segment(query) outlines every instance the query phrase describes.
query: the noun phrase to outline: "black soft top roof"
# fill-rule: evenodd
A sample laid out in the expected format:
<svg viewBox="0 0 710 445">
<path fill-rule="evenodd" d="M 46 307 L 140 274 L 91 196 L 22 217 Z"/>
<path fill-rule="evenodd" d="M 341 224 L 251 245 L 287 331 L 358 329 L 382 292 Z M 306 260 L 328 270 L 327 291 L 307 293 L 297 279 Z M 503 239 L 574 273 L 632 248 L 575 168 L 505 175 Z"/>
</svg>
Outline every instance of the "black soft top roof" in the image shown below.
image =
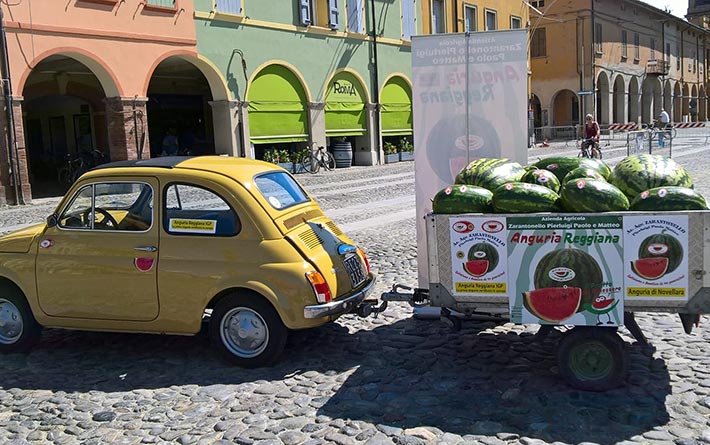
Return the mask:
<svg viewBox="0 0 710 445">
<path fill-rule="evenodd" d="M 168 156 L 166 157 L 152 158 L 148 159 L 119 161 L 102 164 L 92 168 L 91 170 L 97 170 L 107 168 L 143 167 L 168 168 L 173 168 L 187 160 L 193 158 L 193 156 Z"/>
</svg>

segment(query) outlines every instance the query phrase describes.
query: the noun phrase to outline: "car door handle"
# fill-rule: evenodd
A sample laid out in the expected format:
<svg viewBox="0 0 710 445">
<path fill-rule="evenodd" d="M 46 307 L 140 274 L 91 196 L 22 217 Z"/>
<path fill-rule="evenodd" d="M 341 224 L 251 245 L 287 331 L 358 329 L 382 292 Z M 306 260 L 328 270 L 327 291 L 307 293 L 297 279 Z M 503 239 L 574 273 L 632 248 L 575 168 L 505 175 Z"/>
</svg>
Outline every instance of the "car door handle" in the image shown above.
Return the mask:
<svg viewBox="0 0 710 445">
<path fill-rule="evenodd" d="M 148 252 L 155 252 L 158 250 L 157 247 L 153 246 L 145 246 L 141 247 L 134 247 L 134 250 Z"/>
</svg>

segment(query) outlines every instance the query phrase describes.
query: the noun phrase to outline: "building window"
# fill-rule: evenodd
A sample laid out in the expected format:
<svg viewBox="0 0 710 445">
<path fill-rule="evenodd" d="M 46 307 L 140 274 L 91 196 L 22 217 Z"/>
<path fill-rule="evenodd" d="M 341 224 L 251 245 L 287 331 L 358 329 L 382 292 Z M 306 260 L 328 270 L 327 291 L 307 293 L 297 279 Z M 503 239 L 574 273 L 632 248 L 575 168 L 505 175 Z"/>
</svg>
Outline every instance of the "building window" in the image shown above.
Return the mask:
<svg viewBox="0 0 710 445">
<path fill-rule="evenodd" d="M 622 29 L 621 34 L 621 57 L 625 59 L 628 57 L 628 42 L 627 31 Z"/>
<path fill-rule="evenodd" d="M 681 68 L 680 46 L 680 43 L 676 43 L 676 70 L 680 70 Z"/>
<path fill-rule="evenodd" d="M 544 7 L 545 2 L 543 1 L 545 0 L 542 0 L 538 1 L 531 1 L 530 4 L 534 7 L 539 9 L 540 8 Z"/>
<path fill-rule="evenodd" d="M 671 47 L 670 43 L 666 43 L 666 62 L 668 65 L 666 66 L 670 66 L 671 54 Z"/>
<path fill-rule="evenodd" d="M 220 0 L 216 2 L 215 8 L 217 12 L 227 14 L 238 15 L 242 15 L 241 0 Z"/>
<path fill-rule="evenodd" d="M 363 8 L 363 0 L 346 0 L 347 16 L 347 26 L 349 32 L 358 33 L 364 33 Z M 403 6 L 403 22 L 405 13 L 406 1 L 403 1 L 402 8 Z"/>
<path fill-rule="evenodd" d="M 546 28 L 538 28 L 533 31 L 531 42 L 531 57 L 546 57 Z"/>
<path fill-rule="evenodd" d="M 656 40 L 652 38 L 650 40 L 650 59 L 648 60 L 656 60 L 655 50 L 656 44 Z"/>
<path fill-rule="evenodd" d="M 485 23 L 486 27 L 485 30 L 496 30 L 497 28 L 497 15 L 496 11 L 486 9 L 485 14 Z"/>
<path fill-rule="evenodd" d="M 473 32 L 477 31 L 477 9 L 474 5 L 464 4 L 465 28 L 465 32 Z"/>
<path fill-rule="evenodd" d="M 405 40 L 411 40 L 412 36 L 416 34 L 416 17 L 415 0 L 402 0 L 402 38 Z"/>
<path fill-rule="evenodd" d="M 638 33 L 634 33 L 634 60 L 639 62 L 640 58 L 640 38 Z"/>
<path fill-rule="evenodd" d="M 602 24 L 600 23 L 596 23 L 595 26 L 594 46 L 596 54 L 601 54 L 602 52 Z"/>
<path fill-rule="evenodd" d="M 445 33 L 446 31 L 445 9 L 445 5 L 444 0 L 432 0 L 432 34 L 441 33 Z"/>
<path fill-rule="evenodd" d="M 175 7 L 175 0 L 146 0 L 145 5 L 160 7 L 174 9 Z"/>
<path fill-rule="evenodd" d="M 519 17 L 515 16 L 511 16 L 510 21 L 510 29 L 518 29 L 522 28 L 522 19 Z"/>
</svg>

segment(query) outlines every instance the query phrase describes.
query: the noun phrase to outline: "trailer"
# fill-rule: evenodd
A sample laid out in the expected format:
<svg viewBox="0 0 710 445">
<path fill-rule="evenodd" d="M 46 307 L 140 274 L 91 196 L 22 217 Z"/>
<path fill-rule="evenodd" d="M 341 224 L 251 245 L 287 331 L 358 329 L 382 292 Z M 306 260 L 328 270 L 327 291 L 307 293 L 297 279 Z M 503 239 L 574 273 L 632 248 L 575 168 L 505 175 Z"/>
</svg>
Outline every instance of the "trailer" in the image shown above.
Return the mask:
<svg viewBox="0 0 710 445">
<path fill-rule="evenodd" d="M 441 319 L 457 330 L 464 320 L 484 316 L 504 322 L 541 324 L 538 335 L 543 336 L 556 327 L 565 327 L 556 351 L 560 374 L 574 388 L 601 392 L 623 384 L 628 362 L 618 328 L 624 326 L 641 345 L 649 343 L 633 317 L 638 312 L 677 312 L 687 334 L 699 323 L 700 315 L 710 313 L 710 276 L 707 271 L 710 260 L 710 212 L 702 211 L 645 213 L 635 212 L 584 214 L 560 213 L 511 214 L 429 214 L 425 217 L 429 286 L 425 288 L 397 285 L 380 296 L 384 302 L 403 301 L 415 307 L 426 305 L 441 309 Z"/>
</svg>

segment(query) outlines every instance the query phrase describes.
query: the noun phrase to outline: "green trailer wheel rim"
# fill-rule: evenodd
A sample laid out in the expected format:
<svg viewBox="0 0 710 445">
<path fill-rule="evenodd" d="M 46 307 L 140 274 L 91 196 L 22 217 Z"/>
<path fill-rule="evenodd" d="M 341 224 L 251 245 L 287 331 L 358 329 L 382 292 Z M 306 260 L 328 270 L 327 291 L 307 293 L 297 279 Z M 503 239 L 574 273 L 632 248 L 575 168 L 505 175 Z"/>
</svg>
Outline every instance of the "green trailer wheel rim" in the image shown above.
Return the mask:
<svg viewBox="0 0 710 445">
<path fill-rule="evenodd" d="M 600 380 L 611 374 L 614 366 L 614 361 L 612 353 L 602 342 L 596 341 L 587 341 L 574 346 L 570 352 L 569 359 L 569 366 L 571 371 L 581 380 Z"/>
</svg>

